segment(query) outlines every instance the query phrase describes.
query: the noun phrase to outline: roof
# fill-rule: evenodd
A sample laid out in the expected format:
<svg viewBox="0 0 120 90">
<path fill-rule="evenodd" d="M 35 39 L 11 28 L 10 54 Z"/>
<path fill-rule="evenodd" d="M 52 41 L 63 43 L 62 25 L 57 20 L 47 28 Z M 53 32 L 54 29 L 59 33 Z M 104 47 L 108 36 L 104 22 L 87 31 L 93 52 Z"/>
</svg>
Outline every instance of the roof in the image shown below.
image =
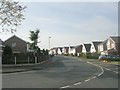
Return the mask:
<svg viewBox="0 0 120 90">
<path fill-rule="evenodd" d="M 98 47 L 97 46 L 101 43 L 103 42 L 101 41 L 94 41 L 92 42 L 96 50 L 98 50 Z"/>
<path fill-rule="evenodd" d="M 15 35 L 13 35 L 13 36 L 4 41 L 5 42 L 13 38 L 17 38 L 26 43 L 29 43 L 24 40 L 20 38 Z"/>
<path fill-rule="evenodd" d="M 75 48 L 77 46 L 70 46 L 70 48 Z"/>
<path fill-rule="evenodd" d="M 120 36 L 111 36 L 110 38 L 116 43 L 120 42 Z"/>
<path fill-rule="evenodd" d="M 84 44 L 85 47 L 87 52 L 91 51 L 90 50 L 91 44 Z"/>
</svg>

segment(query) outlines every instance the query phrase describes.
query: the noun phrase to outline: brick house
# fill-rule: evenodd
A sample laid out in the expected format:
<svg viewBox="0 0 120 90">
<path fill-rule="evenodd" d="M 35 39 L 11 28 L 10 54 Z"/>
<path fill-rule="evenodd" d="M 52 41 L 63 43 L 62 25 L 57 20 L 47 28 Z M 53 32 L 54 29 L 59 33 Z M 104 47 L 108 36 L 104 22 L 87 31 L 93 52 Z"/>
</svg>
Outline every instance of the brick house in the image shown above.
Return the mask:
<svg viewBox="0 0 120 90">
<path fill-rule="evenodd" d="M 27 42 L 20 38 L 15 35 L 13 35 L 13 36 L 9 38 L 5 41 L 4 40 L 4 45 L 7 45 L 11 47 L 14 54 L 21 53 L 27 53 L 27 45 L 28 47 Z"/>
</svg>

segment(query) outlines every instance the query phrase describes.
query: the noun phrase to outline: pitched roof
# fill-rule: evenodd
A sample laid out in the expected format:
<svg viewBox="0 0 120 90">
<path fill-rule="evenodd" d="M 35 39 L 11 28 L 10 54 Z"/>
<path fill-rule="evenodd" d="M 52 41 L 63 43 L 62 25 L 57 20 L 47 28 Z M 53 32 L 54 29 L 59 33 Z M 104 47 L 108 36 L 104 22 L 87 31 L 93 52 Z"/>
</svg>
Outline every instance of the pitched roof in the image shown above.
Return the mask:
<svg viewBox="0 0 120 90">
<path fill-rule="evenodd" d="M 94 41 L 92 42 L 96 50 L 98 50 L 98 47 L 97 46 L 101 43 L 103 42 L 101 41 Z"/>
<path fill-rule="evenodd" d="M 13 36 L 4 41 L 5 42 L 13 38 L 16 38 L 26 43 L 28 43 L 26 41 L 20 38 L 15 35 L 13 35 Z"/>
<path fill-rule="evenodd" d="M 74 47 L 77 48 L 83 45 L 78 45 Z"/>
<path fill-rule="evenodd" d="M 84 44 L 85 47 L 87 52 L 91 51 L 90 50 L 91 44 Z"/>
<path fill-rule="evenodd" d="M 120 42 L 120 36 L 111 36 L 110 38 L 116 43 Z"/>
</svg>

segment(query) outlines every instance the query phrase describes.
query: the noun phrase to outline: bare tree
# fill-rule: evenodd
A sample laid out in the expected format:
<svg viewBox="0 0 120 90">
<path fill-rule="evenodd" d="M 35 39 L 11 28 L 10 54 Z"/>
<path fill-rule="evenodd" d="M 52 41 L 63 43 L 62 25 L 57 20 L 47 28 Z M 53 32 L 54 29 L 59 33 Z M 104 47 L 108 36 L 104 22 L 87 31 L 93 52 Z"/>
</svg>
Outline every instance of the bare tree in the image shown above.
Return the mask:
<svg viewBox="0 0 120 90">
<path fill-rule="evenodd" d="M 25 19 L 24 16 L 24 14 L 23 13 L 26 7 L 21 5 L 19 4 L 21 3 L 11 0 L 0 0 L 0 32 L 9 31 L 13 33 L 13 32 L 17 30 L 15 28 L 19 25 L 20 25 L 22 20 Z"/>
</svg>

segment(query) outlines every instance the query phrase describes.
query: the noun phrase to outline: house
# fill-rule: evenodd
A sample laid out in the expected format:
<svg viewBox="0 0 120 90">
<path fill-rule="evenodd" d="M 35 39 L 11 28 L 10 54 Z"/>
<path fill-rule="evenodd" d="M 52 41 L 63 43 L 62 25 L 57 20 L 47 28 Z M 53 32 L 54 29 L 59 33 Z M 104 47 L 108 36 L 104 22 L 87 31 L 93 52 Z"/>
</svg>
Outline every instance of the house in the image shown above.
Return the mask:
<svg viewBox="0 0 120 90">
<path fill-rule="evenodd" d="M 90 53 L 98 53 L 98 45 L 103 42 L 97 41 L 92 41 L 90 51 Z"/>
<path fill-rule="evenodd" d="M 107 49 L 107 45 L 106 45 L 108 40 L 108 39 L 104 41 L 98 45 L 98 53 L 103 54 L 105 54 L 105 52 Z"/>
<path fill-rule="evenodd" d="M 91 44 L 83 44 L 82 47 L 82 53 L 87 54 L 85 53 L 90 53 Z"/>
<path fill-rule="evenodd" d="M 27 53 L 27 46 L 28 46 L 26 41 L 23 40 L 15 35 L 13 35 L 13 36 L 9 38 L 5 41 L 4 40 L 4 45 L 7 45 L 11 47 L 14 54 L 21 53 Z"/>
<path fill-rule="evenodd" d="M 107 43 L 107 54 L 111 54 L 120 53 L 120 36 L 112 36 L 108 38 Z"/>
<path fill-rule="evenodd" d="M 62 52 L 62 53 L 66 55 L 69 54 L 69 47 L 63 47 Z"/>
<path fill-rule="evenodd" d="M 75 48 L 75 52 L 78 57 L 82 51 L 82 45 L 77 45 Z"/>
<path fill-rule="evenodd" d="M 58 53 L 58 48 L 56 47 L 51 49 L 50 48 L 49 54 L 53 55 L 57 55 Z"/>
<path fill-rule="evenodd" d="M 75 46 L 70 46 L 69 49 L 69 53 L 70 55 L 79 56 L 82 51 L 82 45 L 79 45 Z"/>
<path fill-rule="evenodd" d="M 75 46 L 69 46 L 69 54 L 71 55 L 75 55 Z"/>
<path fill-rule="evenodd" d="M 62 49 L 63 51 L 63 47 L 58 47 L 58 54 L 61 55 L 63 54 Z"/>
<path fill-rule="evenodd" d="M 118 36 L 113 36 L 109 37 L 109 38 L 98 45 L 98 52 L 102 54 L 111 54 L 120 53 L 120 44 L 119 40 L 120 42 L 120 37 Z"/>
</svg>

